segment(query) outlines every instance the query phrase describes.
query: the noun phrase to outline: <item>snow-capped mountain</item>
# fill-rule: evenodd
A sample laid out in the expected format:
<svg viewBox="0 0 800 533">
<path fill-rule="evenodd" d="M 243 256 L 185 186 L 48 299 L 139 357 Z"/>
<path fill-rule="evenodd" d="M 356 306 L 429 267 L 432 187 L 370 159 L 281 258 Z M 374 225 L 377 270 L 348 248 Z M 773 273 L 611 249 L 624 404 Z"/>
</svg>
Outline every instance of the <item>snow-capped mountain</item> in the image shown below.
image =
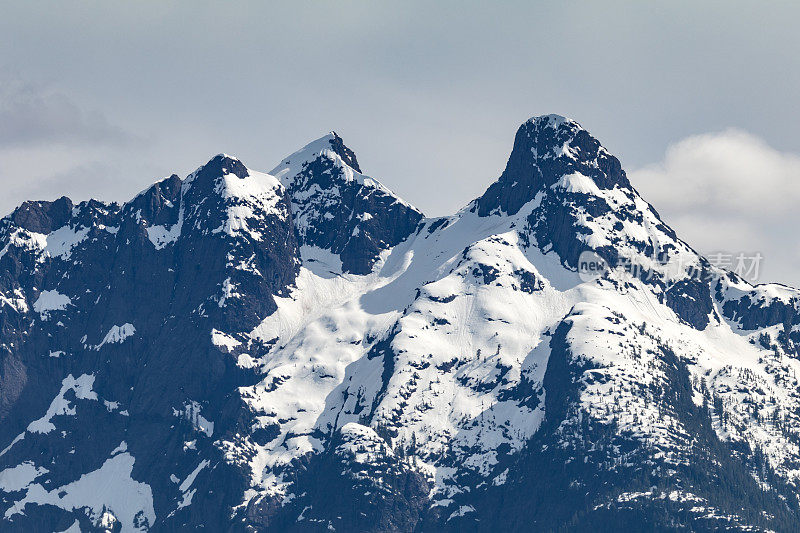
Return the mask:
<svg viewBox="0 0 800 533">
<path fill-rule="evenodd" d="M 800 521 L 800 291 L 780 285 L 755 285 L 716 267 L 681 240 L 631 185 L 617 159 L 577 122 L 551 114 L 531 119 L 519 127 L 506 170 L 483 194 L 452 216 L 429 219 L 374 178 L 363 174 L 355 155 L 334 132 L 284 158 L 269 174 L 251 170 L 232 156 L 218 155 L 183 180 L 173 174 L 122 205 L 88 201 L 26 202 L 0 222 L 0 525 L 2 531 L 479 531 L 748 530 L 795 531 Z M 578 271 L 585 253 L 600 258 L 608 267 L 589 280 Z"/>
</svg>

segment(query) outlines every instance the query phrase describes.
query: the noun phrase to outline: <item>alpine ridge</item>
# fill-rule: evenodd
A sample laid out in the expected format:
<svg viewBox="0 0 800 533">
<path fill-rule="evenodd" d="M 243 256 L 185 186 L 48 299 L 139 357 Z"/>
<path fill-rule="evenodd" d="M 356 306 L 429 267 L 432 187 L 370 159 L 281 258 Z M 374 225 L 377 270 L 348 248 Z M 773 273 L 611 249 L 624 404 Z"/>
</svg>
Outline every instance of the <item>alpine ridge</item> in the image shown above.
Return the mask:
<svg viewBox="0 0 800 533">
<path fill-rule="evenodd" d="M 185 178 L 166 177 L 124 204 L 69 200 L 26 202 L 0 221 L 0 531 L 172 531 L 620 531 L 796 531 L 800 518 L 800 291 L 778 284 L 755 285 L 712 264 L 681 240 L 631 184 L 617 159 L 577 122 L 555 114 L 529 119 L 518 129 L 506 168 L 486 192 L 452 216 L 429 218 L 363 170 L 340 136 L 332 131 L 285 158 L 269 173 L 256 172 L 234 157 L 219 154 Z M 578 269 L 586 253 L 603 259 L 607 268 L 588 281 Z"/>
</svg>

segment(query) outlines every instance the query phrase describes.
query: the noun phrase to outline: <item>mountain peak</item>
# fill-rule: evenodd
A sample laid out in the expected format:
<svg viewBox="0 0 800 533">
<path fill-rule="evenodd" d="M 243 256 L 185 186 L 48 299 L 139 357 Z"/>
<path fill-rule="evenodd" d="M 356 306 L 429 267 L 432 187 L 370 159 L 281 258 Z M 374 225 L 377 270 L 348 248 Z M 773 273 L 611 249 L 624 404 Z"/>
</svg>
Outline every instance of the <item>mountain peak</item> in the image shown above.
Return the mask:
<svg viewBox="0 0 800 533">
<path fill-rule="evenodd" d="M 301 172 L 304 164 L 313 162 L 322 155 L 326 155 L 331 158 L 337 159 L 357 172 L 361 172 L 355 153 L 345 145 L 343 140 L 334 130 L 327 134 L 314 140 L 281 161 L 270 173 L 283 181 L 285 186 L 290 186 L 285 180 Z"/>
<path fill-rule="evenodd" d="M 361 172 L 355 153 L 345 145 L 341 137 L 334 131 L 331 131 L 326 137 L 331 148 L 335 153 L 341 157 L 343 161 L 359 173 Z"/>
<path fill-rule="evenodd" d="M 574 120 L 555 114 L 532 117 L 521 125 L 516 134 L 513 148 L 504 172 L 497 181 L 490 186 L 482 197 L 477 200 L 478 212 L 482 217 L 498 211 L 515 215 L 522 206 L 533 199 L 537 192 L 554 184 L 564 176 L 577 172 L 589 178 L 601 189 L 610 189 L 616 186 L 629 187 L 630 185 L 618 159 L 610 154 L 595 137 Z"/>
<path fill-rule="evenodd" d="M 541 115 L 532 117 L 525 122 L 529 123 L 533 123 L 546 126 L 554 127 L 558 127 L 566 124 L 571 126 L 573 125 L 579 128 L 581 127 L 578 122 L 570 118 L 557 114 L 548 114 L 546 115 Z"/>
<path fill-rule="evenodd" d="M 330 251 L 341 259 L 341 271 L 358 274 L 369 273 L 381 252 L 396 245 L 413 232 L 422 216 L 420 212 L 400 198 L 374 178 L 362 174 L 355 155 L 335 131 L 313 141 L 284 159 L 269 173 L 281 181 L 292 200 L 292 213 L 300 244 Z"/>
<path fill-rule="evenodd" d="M 207 163 L 199 168 L 194 175 L 210 175 L 214 177 L 223 176 L 228 174 L 232 174 L 243 179 L 249 175 L 249 171 L 239 159 L 224 153 L 220 153 L 211 158 Z"/>
<path fill-rule="evenodd" d="M 37 233 L 41 233 L 46 234 L 53 230 L 66 224 L 70 220 L 74 205 L 70 198 L 63 196 L 54 201 L 26 201 L 14 210 L 9 216 L 15 225 Z"/>
</svg>

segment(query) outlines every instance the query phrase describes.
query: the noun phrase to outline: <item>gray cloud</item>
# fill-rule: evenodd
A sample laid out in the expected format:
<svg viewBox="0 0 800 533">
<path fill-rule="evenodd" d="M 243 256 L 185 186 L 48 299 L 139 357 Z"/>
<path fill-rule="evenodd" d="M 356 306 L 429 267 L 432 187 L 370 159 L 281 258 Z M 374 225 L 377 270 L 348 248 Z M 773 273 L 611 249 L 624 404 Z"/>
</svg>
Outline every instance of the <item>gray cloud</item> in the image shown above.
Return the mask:
<svg viewBox="0 0 800 533">
<path fill-rule="evenodd" d="M 132 142 L 136 139 L 121 128 L 111 125 L 102 112 L 82 109 L 66 96 L 57 92 L 43 89 L 14 79 L 0 81 L 0 147 L 54 144 L 77 145 L 89 143 L 96 145 L 118 145 Z"/>
<path fill-rule="evenodd" d="M 77 201 L 93 198 L 109 201 L 123 201 L 169 172 L 163 172 L 148 160 L 135 157 L 122 150 L 99 150 L 91 144 L 85 145 L 7 147 L 0 149 L 0 181 L 2 181 L 4 194 L 0 196 L 0 216 L 4 216 L 26 199 L 39 200 L 52 200 L 61 196 L 67 196 Z"/>
<path fill-rule="evenodd" d="M 153 147 L 151 142 L 111 123 L 102 111 L 80 105 L 58 90 L 25 82 L 0 70 L 0 180 L 5 194 L 0 199 L 0 213 L 5 214 L 27 199 L 52 199 L 66 195 L 78 201 L 92 197 L 107 200 L 121 200 L 120 196 L 131 194 L 151 181 Z"/>
</svg>

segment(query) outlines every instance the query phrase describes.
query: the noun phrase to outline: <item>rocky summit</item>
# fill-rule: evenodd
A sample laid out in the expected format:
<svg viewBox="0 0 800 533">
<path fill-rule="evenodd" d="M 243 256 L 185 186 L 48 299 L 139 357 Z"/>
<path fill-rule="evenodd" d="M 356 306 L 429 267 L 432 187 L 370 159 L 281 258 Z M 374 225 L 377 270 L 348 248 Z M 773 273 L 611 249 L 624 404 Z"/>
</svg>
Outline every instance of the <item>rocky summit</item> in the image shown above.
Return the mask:
<svg viewBox="0 0 800 533">
<path fill-rule="evenodd" d="M 222 153 L 185 178 L 170 175 L 124 204 L 69 200 L 26 202 L 0 221 L 0 530 L 9 532 L 176 531 L 250 532 L 617 531 L 797 531 L 800 514 L 800 291 L 778 284 L 755 285 L 713 265 L 680 239 L 629 181 L 619 161 L 578 123 L 556 114 L 532 118 L 519 127 L 506 169 L 484 194 L 450 217 L 429 218 L 360 168 L 355 154 L 335 132 L 309 143 L 263 174 Z M 587 253 L 607 266 L 588 278 L 580 268 Z"/>
</svg>

